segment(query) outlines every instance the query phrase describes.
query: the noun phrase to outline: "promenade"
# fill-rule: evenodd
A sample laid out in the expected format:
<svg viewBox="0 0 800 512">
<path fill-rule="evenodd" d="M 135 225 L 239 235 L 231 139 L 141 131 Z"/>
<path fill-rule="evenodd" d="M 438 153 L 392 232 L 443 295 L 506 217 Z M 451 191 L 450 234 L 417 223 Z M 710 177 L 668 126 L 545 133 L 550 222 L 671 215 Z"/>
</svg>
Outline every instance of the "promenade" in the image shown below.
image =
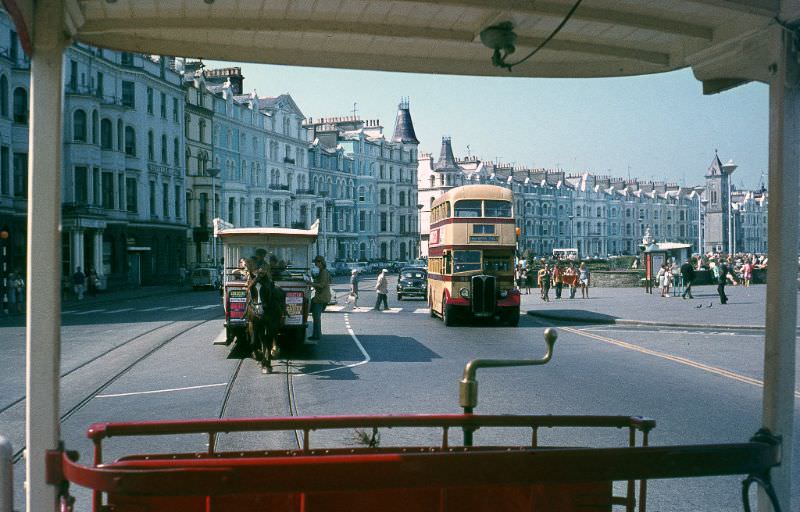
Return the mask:
<svg viewBox="0 0 800 512">
<path fill-rule="evenodd" d="M 729 303 L 721 306 L 715 285 L 693 287 L 694 300 L 677 297 L 662 298 L 657 288 L 653 294 L 646 294 L 642 288 L 589 288 L 590 299 L 582 299 L 578 288 L 575 299 L 554 299 L 554 290 L 550 289 L 550 302 L 542 302 L 539 289 L 531 289 L 531 295 L 522 295 L 522 309 L 529 315 L 544 319 L 590 324 L 605 323 L 653 325 L 672 327 L 764 329 L 766 310 L 766 285 L 738 286 L 726 286 Z M 566 289 L 562 297 L 568 297 L 570 293 Z"/>
</svg>

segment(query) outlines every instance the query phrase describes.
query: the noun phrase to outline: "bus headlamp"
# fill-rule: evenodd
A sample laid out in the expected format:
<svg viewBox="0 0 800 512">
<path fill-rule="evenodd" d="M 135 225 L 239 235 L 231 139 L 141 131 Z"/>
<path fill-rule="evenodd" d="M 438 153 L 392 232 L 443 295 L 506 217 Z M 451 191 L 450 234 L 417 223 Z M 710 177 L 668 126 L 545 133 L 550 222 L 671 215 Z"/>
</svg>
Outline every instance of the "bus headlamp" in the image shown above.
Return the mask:
<svg viewBox="0 0 800 512">
<path fill-rule="evenodd" d="M 465 288 L 461 288 L 459 291 L 459 294 L 461 297 L 466 299 L 469 298 L 469 289 Z"/>
<path fill-rule="evenodd" d="M 499 293 L 499 297 L 502 298 L 506 298 L 508 295 L 508 291 L 506 290 L 501 290 Z"/>
</svg>

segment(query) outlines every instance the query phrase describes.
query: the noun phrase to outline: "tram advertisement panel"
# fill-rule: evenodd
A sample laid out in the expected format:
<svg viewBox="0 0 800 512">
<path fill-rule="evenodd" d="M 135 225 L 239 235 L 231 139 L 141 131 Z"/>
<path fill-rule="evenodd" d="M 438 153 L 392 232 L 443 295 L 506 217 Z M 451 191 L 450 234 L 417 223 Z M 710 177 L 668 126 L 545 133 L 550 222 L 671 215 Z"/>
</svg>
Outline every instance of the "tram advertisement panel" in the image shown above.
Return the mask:
<svg viewBox="0 0 800 512">
<path fill-rule="evenodd" d="M 303 325 L 303 308 L 304 296 L 303 292 L 286 292 L 286 314 L 285 325 Z"/>
<path fill-rule="evenodd" d="M 236 320 L 244 319 L 247 299 L 247 291 L 243 288 L 228 289 L 228 302 L 229 318 Z"/>
</svg>

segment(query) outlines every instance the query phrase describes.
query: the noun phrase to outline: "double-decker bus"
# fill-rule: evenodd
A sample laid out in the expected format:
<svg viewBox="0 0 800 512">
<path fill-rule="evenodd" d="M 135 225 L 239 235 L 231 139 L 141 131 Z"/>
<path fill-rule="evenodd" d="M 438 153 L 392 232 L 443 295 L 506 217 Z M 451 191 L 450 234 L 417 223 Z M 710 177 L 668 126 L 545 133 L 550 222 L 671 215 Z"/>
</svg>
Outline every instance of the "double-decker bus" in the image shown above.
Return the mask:
<svg viewBox="0 0 800 512">
<path fill-rule="evenodd" d="M 516 231 L 511 190 L 491 185 L 468 185 L 452 189 L 432 203 L 431 212 L 428 269 L 428 299 L 432 316 L 440 316 L 446 325 L 451 325 L 459 317 L 496 318 L 514 326 L 518 325 L 520 313 L 520 295 L 514 281 L 514 260 L 516 244 Z"/>
</svg>

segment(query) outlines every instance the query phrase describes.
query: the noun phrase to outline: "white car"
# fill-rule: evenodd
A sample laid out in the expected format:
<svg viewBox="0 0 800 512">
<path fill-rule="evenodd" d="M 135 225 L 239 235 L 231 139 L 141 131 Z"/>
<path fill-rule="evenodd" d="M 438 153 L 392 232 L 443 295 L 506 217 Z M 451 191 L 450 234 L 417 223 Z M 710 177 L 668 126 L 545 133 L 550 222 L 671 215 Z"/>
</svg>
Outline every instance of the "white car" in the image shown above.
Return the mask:
<svg viewBox="0 0 800 512">
<path fill-rule="evenodd" d="M 209 288 L 216 289 L 220 287 L 220 278 L 217 270 L 209 267 L 197 268 L 192 270 L 191 277 L 191 285 L 194 290 L 198 290 L 202 288 Z"/>
</svg>

